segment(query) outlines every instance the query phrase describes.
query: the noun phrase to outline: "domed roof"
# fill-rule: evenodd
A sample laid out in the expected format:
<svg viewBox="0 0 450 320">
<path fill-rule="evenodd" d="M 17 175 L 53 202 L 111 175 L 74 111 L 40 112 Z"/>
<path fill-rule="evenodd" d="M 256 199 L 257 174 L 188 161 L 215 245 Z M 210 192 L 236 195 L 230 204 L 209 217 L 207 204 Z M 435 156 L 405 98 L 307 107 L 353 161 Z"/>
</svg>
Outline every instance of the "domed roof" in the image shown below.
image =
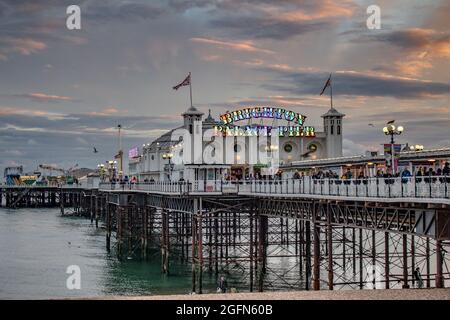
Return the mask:
<svg viewBox="0 0 450 320">
<path fill-rule="evenodd" d="M 326 117 L 333 116 L 337 117 L 335 116 L 343 117 L 346 115 L 339 112 L 333 107 L 332 107 L 327 111 L 328 112 L 324 114 L 320 117 Z"/>
<path fill-rule="evenodd" d="M 176 142 L 178 141 L 173 141 L 171 140 L 173 132 L 178 129 L 180 129 L 184 127 L 179 127 L 174 129 L 173 129 L 165 133 L 158 138 L 153 141 L 150 145 L 150 150 L 154 150 L 158 148 L 162 150 L 168 149 L 172 146 L 178 143 Z"/>
<path fill-rule="evenodd" d="M 189 109 L 182 114 L 183 118 L 185 116 L 189 116 L 196 115 L 200 116 L 204 115 L 204 113 L 200 111 L 193 106 L 192 105 Z"/>
</svg>

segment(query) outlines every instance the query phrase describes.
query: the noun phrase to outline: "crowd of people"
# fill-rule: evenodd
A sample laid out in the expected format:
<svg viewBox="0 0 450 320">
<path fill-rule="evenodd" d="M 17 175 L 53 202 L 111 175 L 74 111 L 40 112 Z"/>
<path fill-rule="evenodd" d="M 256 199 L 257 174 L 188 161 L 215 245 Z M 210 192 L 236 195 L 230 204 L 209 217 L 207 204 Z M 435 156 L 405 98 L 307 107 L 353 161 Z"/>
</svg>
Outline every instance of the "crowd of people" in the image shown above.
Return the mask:
<svg viewBox="0 0 450 320">
<path fill-rule="evenodd" d="M 432 167 L 427 168 L 422 166 L 418 168 L 415 172 L 411 172 L 407 167 L 394 174 L 388 171 L 382 170 L 381 169 L 377 170 L 375 176 L 370 176 L 366 175 L 364 171 L 360 171 L 358 175 L 354 175 L 350 168 L 349 168 L 340 176 L 335 172 L 331 170 L 326 171 L 320 170 L 309 175 L 307 175 L 315 179 L 339 179 L 343 180 L 358 179 L 381 178 L 395 178 L 400 177 L 406 179 L 415 177 L 419 182 L 422 176 L 425 179 L 432 177 L 435 180 L 442 176 L 450 176 L 450 165 L 447 161 L 442 168 L 435 169 Z M 294 179 L 301 179 L 305 176 L 305 172 L 296 171 L 293 176 Z"/>
<path fill-rule="evenodd" d="M 356 174 L 349 168 L 340 176 L 332 170 L 321 170 L 310 173 L 305 173 L 305 171 L 295 171 L 293 175 L 293 179 L 302 179 L 306 176 L 319 180 L 324 179 L 349 180 L 353 179 L 358 180 L 362 180 L 372 178 L 401 178 L 405 181 L 411 178 L 415 178 L 418 183 L 423 179 L 427 182 L 432 180 L 433 181 L 443 176 L 449 176 L 445 180 L 449 183 L 450 175 L 450 165 L 447 161 L 442 168 L 437 168 L 436 170 L 432 167 L 427 168 L 422 166 L 413 172 L 412 172 L 406 167 L 394 174 L 387 170 L 378 169 L 374 176 L 367 175 L 363 170 Z M 283 180 L 283 171 L 279 169 L 275 175 L 261 175 L 260 173 L 252 174 L 247 174 L 239 178 L 229 175 L 225 175 L 223 181 L 229 181 L 276 180 Z M 116 178 L 109 181 L 113 184 L 117 184 L 122 185 L 142 183 L 147 184 L 154 184 L 156 181 L 152 178 L 146 178 L 140 182 L 136 176 L 130 177 L 126 176 L 120 179 Z M 184 182 L 183 178 L 176 182 Z"/>
</svg>

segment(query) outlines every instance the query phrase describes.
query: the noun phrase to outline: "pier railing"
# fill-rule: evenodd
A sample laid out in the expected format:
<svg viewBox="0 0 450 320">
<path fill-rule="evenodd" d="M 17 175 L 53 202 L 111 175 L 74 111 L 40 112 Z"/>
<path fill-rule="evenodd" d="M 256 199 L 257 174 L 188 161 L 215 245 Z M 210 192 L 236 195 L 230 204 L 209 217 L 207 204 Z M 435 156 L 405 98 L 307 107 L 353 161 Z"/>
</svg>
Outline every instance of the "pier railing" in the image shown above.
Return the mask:
<svg viewBox="0 0 450 320">
<path fill-rule="evenodd" d="M 134 190 L 148 192 L 175 194 L 216 193 L 224 194 L 228 193 L 243 194 L 297 195 L 314 195 L 363 198 L 414 198 L 445 199 L 450 201 L 450 176 L 429 176 L 424 177 L 373 178 L 341 179 L 326 178 L 322 179 L 315 179 L 311 177 L 304 177 L 297 179 L 269 180 L 246 180 L 238 181 L 208 180 L 169 182 L 161 182 L 116 184 L 104 183 L 100 184 L 99 189 L 104 190 Z"/>
<path fill-rule="evenodd" d="M 291 194 L 334 196 L 349 197 L 390 198 L 411 198 L 450 199 L 450 176 L 427 176 L 425 177 L 408 177 L 386 178 L 368 178 L 346 179 L 334 179 L 330 178 L 320 179 L 315 179 L 311 177 L 305 177 L 297 179 L 252 181 L 244 184 L 239 188 L 239 193 L 264 194 Z"/>
</svg>

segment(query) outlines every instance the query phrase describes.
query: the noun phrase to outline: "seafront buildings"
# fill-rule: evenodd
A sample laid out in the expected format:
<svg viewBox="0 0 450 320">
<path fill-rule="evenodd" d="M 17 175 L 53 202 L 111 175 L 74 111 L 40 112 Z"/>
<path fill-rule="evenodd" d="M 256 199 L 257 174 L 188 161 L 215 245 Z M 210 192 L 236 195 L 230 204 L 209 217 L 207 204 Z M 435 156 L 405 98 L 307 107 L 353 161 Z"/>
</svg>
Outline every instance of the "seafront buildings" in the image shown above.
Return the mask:
<svg viewBox="0 0 450 320">
<path fill-rule="evenodd" d="M 204 113 L 192 107 L 182 114 L 183 125 L 179 127 L 169 131 L 149 144 L 144 144 L 138 153 L 135 147 L 130 153 L 129 166 L 129 175 L 138 177 L 139 181 L 152 180 L 156 181 L 199 180 L 219 180 L 226 177 L 230 179 L 240 179 L 251 177 L 260 177 L 264 175 L 261 171 L 265 164 L 247 160 L 251 157 L 250 138 L 256 138 L 258 151 L 278 156 L 280 166 L 291 165 L 296 161 L 304 159 L 318 159 L 342 157 L 342 147 L 343 119 L 345 115 L 332 108 L 322 116 L 323 120 L 323 131 L 319 132 L 313 127 L 307 125 L 307 120 L 305 116 L 283 108 L 269 107 L 259 107 L 242 109 L 227 113 L 221 116 L 221 120 L 214 119 L 210 111 L 207 117 L 203 119 Z M 234 138 L 231 147 L 234 154 L 232 163 L 226 161 L 226 157 L 212 164 L 203 162 L 193 164 L 175 165 L 172 160 L 180 141 L 174 141 L 172 137 L 175 131 L 180 129 L 184 129 L 191 133 L 195 131 L 204 133 L 208 130 L 214 130 L 216 140 L 203 142 L 203 149 L 208 147 L 218 151 L 220 147 L 217 140 L 221 138 Z M 278 130 L 277 145 L 262 142 L 273 135 L 274 129 Z"/>
</svg>

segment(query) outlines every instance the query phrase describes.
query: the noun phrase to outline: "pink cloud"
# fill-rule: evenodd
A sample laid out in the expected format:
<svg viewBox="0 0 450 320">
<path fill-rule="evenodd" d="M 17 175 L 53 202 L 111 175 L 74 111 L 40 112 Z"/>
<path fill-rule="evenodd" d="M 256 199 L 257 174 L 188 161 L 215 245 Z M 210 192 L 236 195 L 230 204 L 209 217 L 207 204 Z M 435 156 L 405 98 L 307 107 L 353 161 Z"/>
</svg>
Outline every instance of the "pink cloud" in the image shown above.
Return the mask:
<svg viewBox="0 0 450 320">
<path fill-rule="evenodd" d="M 6 37 L 8 38 L 0 38 L 0 60 L 7 60 L 9 55 L 14 54 L 29 55 L 45 49 L 47 48 L 47 45 L 43 42 L 31 39 L 32 38 L 12 38 Z"/>
<path fill-rule="evenodd" d="M 190 41 L 200 43 L 213 46 L 222 49 L 226 49 L 240 51 L 258 53 L 273 54 L 273 51 L 256 47 L 252 41 L 226 41 L 217 39 L 209 38 L 191 38 Z"/>
</svg>

